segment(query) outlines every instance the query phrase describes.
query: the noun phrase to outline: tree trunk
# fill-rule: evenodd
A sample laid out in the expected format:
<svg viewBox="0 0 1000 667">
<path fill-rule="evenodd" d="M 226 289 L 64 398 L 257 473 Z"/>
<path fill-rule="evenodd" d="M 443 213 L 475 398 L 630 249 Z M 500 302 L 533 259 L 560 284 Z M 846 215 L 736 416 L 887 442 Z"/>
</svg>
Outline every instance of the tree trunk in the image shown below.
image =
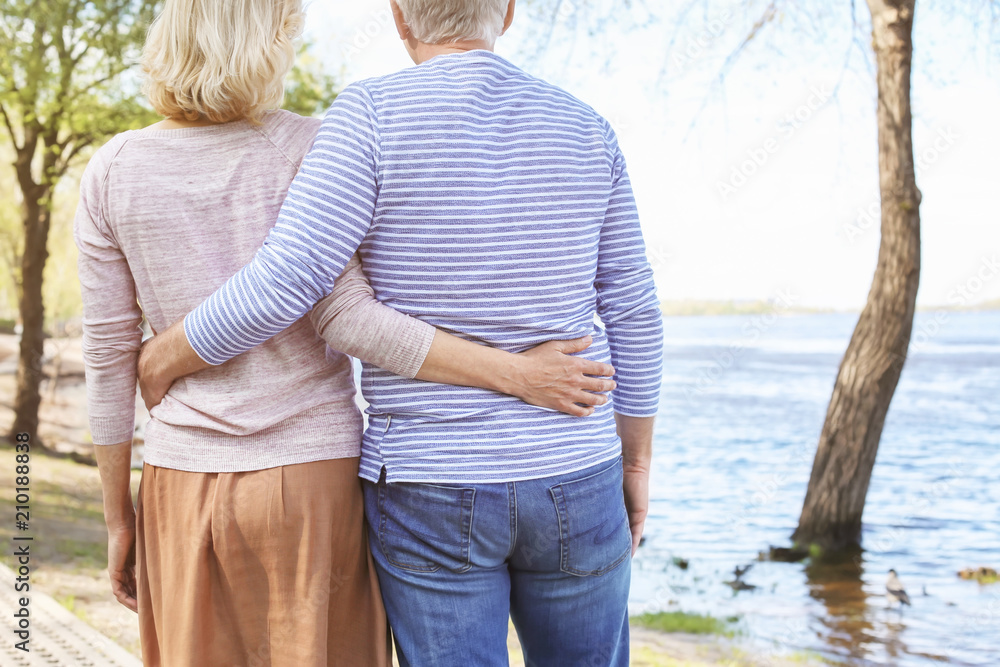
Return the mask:
<svg viewBox="0 0 1000 667">
<path fill-rule="evenodd" d="M 868 0 L 873 26 L 873 46 L 877 63 L 879 171 L 881 200 L 881 244 L 872 287 L 840 367 L 822 431 L 799 524 L 792 538 L 797 543 L 836 551 L 860 543 L 862 514 L 886 414 L 906 358 L 912 328 L 920 267 L 919 191 L 915 181 L 911 128 L 910 83 L 914 0 Z"/>
<path fill-rule="evenodd" d="M 43 375 L 44 329 L 44 308 L 42 295 L 43 273 L 48 254 L 47 245 L 51 214 L 49 206 L 42 202 L 48 199 L 49 192 L 26 193 L 23 208 L 25 239 L 22 260 L 22 288 L 20 298 L 20 311 L 22 326 L 19 361 L 17 373 L 17 394 L 15 400 L 15 417 L 11 434 L 28 433 L 36 447 L 43 445 L 37 436 L 41 398 L 40 387 Z"/>
</svg>

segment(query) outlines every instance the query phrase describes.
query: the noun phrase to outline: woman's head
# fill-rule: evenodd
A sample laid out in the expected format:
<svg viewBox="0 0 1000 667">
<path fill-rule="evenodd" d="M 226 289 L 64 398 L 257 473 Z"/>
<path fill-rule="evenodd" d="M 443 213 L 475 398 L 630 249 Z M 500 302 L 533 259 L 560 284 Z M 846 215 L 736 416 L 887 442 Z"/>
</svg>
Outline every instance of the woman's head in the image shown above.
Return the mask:
<svg viewBox="0 0 1000 667">
<path fill-rule="evenodd" d="M 169 118 L 195 120 L 200 117 L 217 123 L 246 118 L 256 122 L 264 112 L 280 107 L 284 91 L 284 78 L 294 63 L 295 49 L 293 41 L 301 32 L 304 17 L 301 0 L 166 0 L 163 10 L 151 26 L 143 52 L 142 68 L 146 76 L 144 91 L 157 112 Z"/>
</svg>

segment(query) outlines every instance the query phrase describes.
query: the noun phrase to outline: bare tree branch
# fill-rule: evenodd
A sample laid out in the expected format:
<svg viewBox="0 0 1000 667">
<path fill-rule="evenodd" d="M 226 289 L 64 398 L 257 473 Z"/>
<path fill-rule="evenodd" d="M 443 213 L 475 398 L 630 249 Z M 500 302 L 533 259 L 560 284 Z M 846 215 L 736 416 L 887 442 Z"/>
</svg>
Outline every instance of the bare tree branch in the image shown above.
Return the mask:
<svg viewBox="0 0 1000 667">
<path fill-rule="evenodd" d="M 20 152 L 24 146 L 18 145 L 15 130 L 9 117 L 5 106 L 0 102 L 0 113 L 3 117 L 4 122 L 16 151 Z"/>
<path fill-rule="evenodd" d="M 723 83 L 728 73 L 747 46 L 755 39 L 762 29 L 771 23 L 777 14 L 777 0 L 771 0 L 761 15 L 754 23 L 739 45 L 727 56 L 693 117 L 685 134 L 685 142 L 694 130 L 697 121 L 707 106 L 714 89 Z"/>
</svg>

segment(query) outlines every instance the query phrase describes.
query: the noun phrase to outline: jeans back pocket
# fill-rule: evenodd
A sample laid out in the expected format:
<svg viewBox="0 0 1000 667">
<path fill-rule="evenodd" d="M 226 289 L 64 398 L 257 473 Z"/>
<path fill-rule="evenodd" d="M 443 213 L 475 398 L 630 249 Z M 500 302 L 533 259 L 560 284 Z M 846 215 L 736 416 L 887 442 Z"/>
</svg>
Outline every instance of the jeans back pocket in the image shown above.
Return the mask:
<svg viewBox="0 0 1000 667">
<path fill-rule="evenodd" d="M 561 483 L 551 488 L 550 492 L 558 514 L 560 534 L 561 571 L 576 575 L 600 575 L 616 567 L 626 560 L 631 552 L 632 542 L 626 509 L 624 504 L 622 464 L 620 459 L 602 471 L 577 480 Z"/>
<path fill-rule="evenodd" d="M 403 482 L 388 484 L 383 481 L 378 486 L 379 519 L 378 538 L 383 553 L 388 561 L 399 568 L 419 572 L 433 572 L 443 568 L 457 572 L 467 571 L 470 567 L 471 535 L 475 489 Z"/>
</svg>

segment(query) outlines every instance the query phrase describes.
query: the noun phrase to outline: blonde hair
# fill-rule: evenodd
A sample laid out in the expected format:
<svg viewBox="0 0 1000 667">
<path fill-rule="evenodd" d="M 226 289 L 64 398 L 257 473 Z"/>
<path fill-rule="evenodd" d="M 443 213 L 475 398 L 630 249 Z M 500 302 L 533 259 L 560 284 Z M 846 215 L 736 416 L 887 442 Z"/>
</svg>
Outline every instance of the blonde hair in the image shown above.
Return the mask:
<svg viewBox="0 0 1000 667">
<path fill-rule="evenodd" d="M 509 0 L 397 0 L 406 23 L 415 39 L 426 44 L 438 44 L 464 40 L 483 40 L 492 43 L 501 35 Z"/>
<path fill-rule="evenodd" d="M 258 122 L 263 114 L 280 106 L 284 93 L 284 79 L 294 63 L 296 37 L 301 33 L 304 17 L 301 0 L 166 0 L 163 9 L 150 28 L 143 51 L 141 64 L 145 77 L 143 90 L 155 110 L 167 118 L 195 120 L 201 117 L 217 123 L 243 119 Z"/>
</svg>

